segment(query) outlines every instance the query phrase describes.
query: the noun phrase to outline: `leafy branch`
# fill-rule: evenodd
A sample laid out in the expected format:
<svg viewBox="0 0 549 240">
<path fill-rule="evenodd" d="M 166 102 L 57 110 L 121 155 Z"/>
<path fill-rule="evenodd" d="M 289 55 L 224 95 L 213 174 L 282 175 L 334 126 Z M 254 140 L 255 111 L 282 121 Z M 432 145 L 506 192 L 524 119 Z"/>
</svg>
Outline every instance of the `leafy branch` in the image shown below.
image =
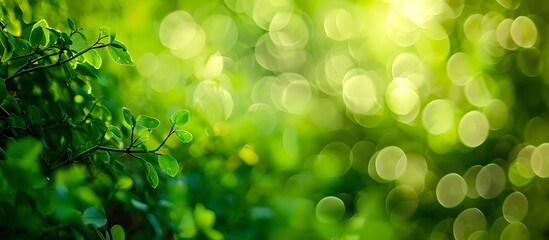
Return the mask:
<svg viewBox="0 0 549 240">
<path fill-rule="evenodd" d="M 193 137 L 191 133 L 180 128 L 189 121 L 190 117 L 189 111 L 184 109 L 174 112 L 170 118 L 171 127 L 168 133 L 159 145 L 153 149 L 147 149 L 144 141 L 138 142 L 141 137 L 135 137 L 135 131 L 137 127 L 144 128 L 149 132 L 158 127 L 160 123 L 157 119 L 146 115 L 140 115 L 136 118 L 129 109 L 123 107 L 123 114 L 126 123 L 130 125 L 131 133 L 128 146 L 121 148 L 116 148 L 103 145 L 109 131 L 118 139 L 122 139 L 122 134 L 119 128 L 112 125 L 104 129 L 99 142 L 95 145 L 71 157 L 65 161 L 59 163 L 49 168 L 49 172 L 69 164 L 82 162 L 86 160 L 97 151 L 120 153 L 127 154 L 142 161 L 146 168 L 149 176 L 151 171 L 155 171 L 144 158 L 135 154 L 154 154 L 158 156 L 160 168 L 170 176 L 175 176 L 179 170 L 178 162 L 168 154 L 160 154 L 159 152 L 171 136 L 175 134 L 178 139 L 183 143 L 187 143 L 191 141 Z M 154 188 L 158 183 L 157 179 L 148 177 L 150 183 Z"/>
</svg>

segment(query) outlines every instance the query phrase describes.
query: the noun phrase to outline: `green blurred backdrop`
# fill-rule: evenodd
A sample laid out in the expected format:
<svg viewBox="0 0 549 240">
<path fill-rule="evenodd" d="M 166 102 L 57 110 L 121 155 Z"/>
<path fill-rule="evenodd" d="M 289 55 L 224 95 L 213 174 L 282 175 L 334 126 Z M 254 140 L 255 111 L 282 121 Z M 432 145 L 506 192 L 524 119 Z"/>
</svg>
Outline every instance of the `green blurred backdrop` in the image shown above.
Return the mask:
<svg viewBox="0 0 549 240">
<path fill-rule="evenodd" d="M 46 19 L 51 26 L 64 28 L 69 16 L 90 36 L 97 35 L 99 27 L 109 27 L 128 46 L 135 63 L 135 68 L 104 62 L 95 95 L 109 98 L 108 107 L 128 106 L 135 112 L 166 118 L 174 109 L 187 108 L 194 114 L 188 129 L 196 136 L 190 145 L 180 146 L 174 138 L 167 143 L 173 156 L 181 160 L 182 172 L 174 179 L 165 179 L 157 190 L 144 193 L 160 205 L 154 212 L 161 238 L 289 239 L 539 239 L 549 233 L 549 184 L 546 179 L 549 175 L 549 72 L 546 66 L 549 4 L 544 1 L 494 0 L 378 0 L 334 1 L 257 0 L 147 1 L 143 0 L 95 1 L 15 1 L 29 19 Z M 150 232 L 154 220 L 119 221 L 129 233 Z M 135 195 L 143 195 L 144 187 L 135 179 Z M 212 212 L 215 223 L 209 224 Z"/>
</svg>

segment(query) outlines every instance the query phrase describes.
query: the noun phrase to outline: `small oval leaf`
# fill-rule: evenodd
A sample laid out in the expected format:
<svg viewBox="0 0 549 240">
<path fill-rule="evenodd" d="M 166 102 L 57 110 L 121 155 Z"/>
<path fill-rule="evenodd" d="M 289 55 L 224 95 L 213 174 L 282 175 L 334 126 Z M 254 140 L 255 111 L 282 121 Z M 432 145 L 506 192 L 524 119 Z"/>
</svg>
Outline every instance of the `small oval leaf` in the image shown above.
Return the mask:
<svg viewBox="0 0 549 240">
<path fill-rule="evenodd" d="M 131 126 L 135 125 L 134 117 L 130 109 L 123 107 L 123 115 L 125 122 Z"/>
<path fill-rule="evenodd" d="M 122 134 L 120 129 L 116 126 L 110 125 L 109 127 L 108 125 L 108 130 L 112 132 L 115 136 L 116 137 L 120 139 L 122 138 Z"/>
<path fill-rule="evenodd" d="M 167 154 L 163 155 L 159 155 L 158 158 L 159 165 L 162 170 L 166 173 L 172 177 L 175 177 L 179 171 L 179 166 L 176 160 L 170 155 Z"/>
<path fill-rule="evenodd" d="M 99 228 L 103 226 L 107 223 L 107 220 L 104 212 L 101 210 L 95 207 L 90 207 L 84 210 L 82 217 L 83 217 L 84 224 L 88 225 L 89 224 L 93 225 Z"/>
<path fill-rule="evenodd" d="M 145 115 L 139 115 L 136 119 L 137 124 L 149 129 L 153 129 L 158 127 L 160 123 L 158 119 Z"/>
<path fill-rule="evenodd" d="M 146 175 L 147 179 L 152 187 L 155 188 L 158 186 L 159 180 L 158 175 L 152 164 L 148 162 L 144 162 L 144 163 L 146 170 Z"/>
<path fill-rule="evenodd" d="M 122 226 L 117 224 L 111 227 L 111 234 L 112 240 L 125 240 L 125 232 Z"/>
<path fill-rule="evenodd" d="M 178 130 L 175 131 L 176 136 L 180 141 L 184 143 L 188 143 L 188 142 L 192 141 L 193 137 L 193 136 L 190 132 L 183 130 L 178 129 Z"/>
<path fill-rule="evenodd" d="M 111 59 L 118 63 L 122 65 L 126 65 L 133 66 L 133 61 L 130 55 L 127 50 L 127 48 L 123 43 L 116 40 L 113 40 L 108 47 L 109 52 Z"/>
<path fill-rule="evenodd" d="M 96 69 L 98 69 L 101 67 L 102 63 L 102 59 L 98 52 L 96 50 L 92 49 L 83 54 L 85 60 Z"/>
<path fill-rule="evenodd" d="M 68 18 L 67 17 L 67 22 L 69 26 L 69 27 L 73 32 L 76 28 L 76 26 L 72 19 Z"/>
<path fill-rule="evenodd" d="M 188 110 L 184 109 L 180 110 L 179 110 L 173 113 L 170 118 L 171 123 L 175 125 L 176 126 L 182 126 L 189 122 L 190 117 L 190 113 Z"/>
</svg>

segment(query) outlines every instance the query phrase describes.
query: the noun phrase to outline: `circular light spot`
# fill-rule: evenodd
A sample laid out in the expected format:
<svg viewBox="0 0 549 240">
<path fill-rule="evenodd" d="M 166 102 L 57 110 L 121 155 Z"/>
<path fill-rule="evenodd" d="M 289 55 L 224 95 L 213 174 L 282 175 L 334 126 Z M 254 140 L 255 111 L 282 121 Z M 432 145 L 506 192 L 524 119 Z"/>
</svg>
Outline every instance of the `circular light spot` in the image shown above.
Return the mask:
<svg viewBox="0 0 549 240">
<path fill-rule="evenodd" d="M 398 147 L 394 146 L 389 146 L 382 149 L 379 153 L 375 159 L 375 168 L 378 175 L 385 180 L 391 181 L 396 179 L 401 176 L 406 168 L 407 164 L 407 159 L 406 155 L 404 151 Z"/>
<path fill-rule="evenodd" d="M 233 110 L 234 104 L 232 97 L 228 91 L 221 87 L 219 83 L 209 80 L 205 80 L 200 83 L 196 88 L 193 97 L 195 107 L 201 112 L 207 116 L 211 123 L 215 123 L 224 120 L 228 119 L 231 114 Z"/>
<path fill-rule="evenodd" d="M 468 17 L 464 23 L 464 32 L 467 38 L 471 41 L 475 43 L 479 40 L 483 33 L 482 27 L 483 15 L 479 14 L 473 14 Z"/>
<path fill-rule="evenodd" d="M 508 169 L 508 176 L 509 180 L 514 186 L 521 187 L 526 186 L 532 179 L 532 177 L 528 177 L 521 174 L 519 170 L 520 169 L 522 164 L 520 164 L 516 161 L 511 163 Z M 527 166 L 531 169 L 529 165 Z"/>
<path fill-rule="evenodd" d="M 269 29 L 269 35 L 272 40 L 275 44 L 279 46 L 290 47 L 302 47 L 306 45 L 308 41 L 309 37 L 309 31 L 307 26 L 301 16 L 288 12 L 278 12 L 273 18 L 270 24 Z"/>
<path fill-rule="evenodd" d="M 418 55 L 408 52 L 404 52 L 395 57 L 394 61 L 392 62 L 391 71 L 393 78 L 403 77 L 407 77 L 411 74 L 423 74 L 425 70 L 425 65 L 422 61 Z M 416 86 L 419 87 L 421 86 Z"/>
<path fill-rule="evenodd" d="M 192 40 L 187 44 L 180 48 L 174 49 L 172 49 L 172 54 L 182 59 L 189 59 L 194 57 L 201 53 L 203 49 L 204 49 L 206 36 L 204 31 L 200 26 L 196 25 L 196 31 Z"/>
<path fill-rule="evenodd" d="M 350 77 L 344 81 L 343 90 L 343 100 L 347 108 L 354 112 L 362 114 L 367 114 L 379 110 L 380 106 L 378 102 L 378 96 L 375 84 L 373 80 L 366 75 L 356 75 Z"/>
<path fill-rule="evenodd" d="M 348 146 L 340 142 L 332 142 L 324 147 L 320 153 L 313 161 L 313 170 L 316 175 L 321 178 L 333 178 L 338 177 L 346 173 L 350 168 L 351 162 L 350 158 L 351 150 Z"/>
<path fill-rule="evenodd" d="M 455 220 L 453 226 L 453 230 L 454 236 L 456 240 L 463 240 L 467 239 L 474 233 L 478 231 L 483 231 L 486 227 L 486 220 L 484 215 L 479 209 L 475 208 L 469 208 L 460 213 Z"/>
<path fill-rule="evenodd" d="M 544 61 L 543 62 L 544 56 L 541 51 L 536 48 L 528 48 L 530 49 L 525 49 L 519 52 L 518 56 L 517 61 L 519 68 L 524 75 L 531 77 L 537 76 L 543 71 Z"/>
<path fill-rule="evenodd" d="M 155 54 L 148 52 L 146 52 L 138 58 L 138 60 L 136 64 L 136 67 L 138 71 L 142 76 L 147 77 L 153 75 L 159 67 L 159 63 L 157 58 Z"/>
<path fill-rule="evenodd" d="M 498 25 L 496 29 L 496 39 L 499 44 L 504 48 L 508 50 L 514 50 L 518 48 L 517 44 L 514 42 L 511 36 L 511 26 L 513 22 L 513 20 L 508 18 L 503 20 L 498 24 Z"/>
<path fill-rule="evenodd" d="M 424 190 L 425 186 L 425 179 L 428 172 L 428 167 L 424 157 L 418 154 L 408 154 L 407 157 L 408 159 L 407 166 L 403 174 L 397 179 L 398 183 L 404 186 L 408 186 L 412 188 L 416 193 L 420 193 Z"/>
<path fill-rule="evenodd" d="M 216 15 L 212 15 L 207 18 L 202 25 L 204 31 L 206 35 L 206 39 L 208 44 L 212 46 L 216 49 L 225 50 L 231 49 L 238 40 L 238 31 L 237 27 L 235 23 L 230 16 L 217 14 Z M 218 37 L 222 35 L 224 37 Z"/>
<path fill-rule="evenodd" d="M 524 128 L 524 137 L 527 143 L 534 145 L 538 145 L 544 143 L 549 142 L 549 135 L 545 133 L 549 132 L 549 122 L 548 122 L 544 119 L 540 117 L 535 117 L 531 119 L 530 119 Z"/>
<path fill-rule="evenodd" d="M 347 39 L 352 36 L 355 27 L 354 25 L 355 21 L 352 16 L 350 12 L 344 9 L 334 9 L 327 15 L 324 21 L 324 30 L 327 36 L 335 40 L 343 40 Z"/>
<path fill-rule="evenodd" d="M 497 197 L 503 190 L 505 186 L 505 182 L 506 176 L 504 170 L 497 164 L 492 163 L 483 167 L 479 172 L 476 179 L 476 187 L 478 192 L 481 197 L 487 199 L 491 199 Z"/>
<path fill-rule="evenodd" d="M 461 119 L 458 126 L 458 132 L 459 138 L 464 145 L 470 147 L 476 147 L 480 145 L 487 139 L 489 131 L 489 124 L 487 119 L 485 115 L 478 111 L 472 111 L 465 114 Z"/>
<path fill-rule="evenodd" d="M 525 195 L 520 192 L 513 192 L 505 199 L 502 207 L 503 215 L 506 220 L 511 223 L 520 221 L 524 218 L 528 211 L 528 201 Z"/>
<path fill-rule="evenodd" d="M 166 92 L 173 89 L 177 85 L 181 78 L 181 65 L 178 59 L 168 52 L 163 52 L 156 58 L 157 66 L 153 72 L 149 73 L 148 82 L 151 88 L 159 92 Z"/>
<path fill-rule="evenodd" d="M 420 32 L 416 24 L 403 13 L 402 8 L 397 8 L 392 9 L 388 14 L 385 21 L 385 32 L 391 41 L 398 45 L 402 47 L 407 47 L 412 45 L 416 43 L 419 37 Z"/>
<path fill-rule="evenodd" d="M 256 0 L 253 4 L 253 19 L 256 24 L 260 27 L 266 30 L 269 30 L 269 25 L 273 19 L 274 16 L 279 12 L 291 9 L 292 1 L 286 0 L 279 1 L 265 0 Z"/>
<path fill-rule="evenodd" d="M 452 127 L 454 120 L 454 112 L 452 104 L 447 100 L 442 99 L 438 99 L 430 102 L 424 107 L 422 117 L 422 123 L 424 127 L 429 133 L 434 134 L 441 134 L 447 131 Z"/>
<path fill-rule="evenodd" d="M 213 79 L 217 77 L 222 73 L 224 64 L 223 60 L 223 56 L 218 52 L 214 53 L 216 54 L 211 55 L 206 63 L 206 64 L 203 71 L 203 78 L 209 80 L 209 79 Z"/>
<path fill-rule="evenodd" d="M 511 10 L 517 9 L 520 5 L 521 1 L 519 0 L 497 0 L 498 3 L 502 6 L 508 9 L 512 9 Z"/>
<path fill-rule="evenodd" d="M 522 223 L 520 222 L 513 222 L 506 226 L 503 231 L 502 231 L 500 240 L 526 240 L 530 239 L 530 236 L 528 228 Z"/>
<path fill-rule="evenodd" d="M 483 112 L 487 118 L 489 123 L 490 130 L 498 130 L 504 127 L 508 119 L 508 109 L 506 104 L 502 101 L 498 99 L 491 99 L 486 105 L 483 110 Z"/>
<path fill-rule="evenodd" d="M 321 222 L 328 223 L 333 223 L 338 221 L 344 216 L 345 212 L 345 207 L 344 202 L 340 199 L 336 197 L 332 196 L 327 196 L 322 199 L 317 203 L 315 212 L 317 217 Z"/>
<path fill-rule="evenodd" d="M 538 36 L 538 32 L 535 23 L 529 18 L 525 16 L 519 16 L 512 23 L 510 28 L 511 36 L 514 41 L 517 45 L 521 47 L 528 48 L 532 47 L 536 43 Z"/>
<path fill-rule="evenodd" d="M 411 113 L 414 109 L 418 107 L 419 103 L 419 97 L 415 91 L 406 86 L 402 85 L 398 85 L 387 94 L 387 104 L 390 110 L 394 113 L 398 115 L 406 115 Z"/>
<path fill-rule="evenodd" d="M 482 107 L 488 104 L 488 103 L 492 98 L 498 87 L 496 83 L 494 82 L 492 78 L 486 75 L 477 75 L 472 81 L 465 85 L 464 90 L 465 95 L 468 101 L 473 105 L 477 107 Z"/>
<path fill-rule="evenodd" d="M 438 183 L 436 189 L 436 194 L 438 202 L 443 206 L 447 208 L 451 208 L 455 207 L 461 203 L 464 199 L 466 195 L 467 191 L 467 185 L 464 179 L 459 175 L 455 173 L 450 173 L 441 178 Z"/>
<path fill-rule="evenodd" d="M 289 83 L 284 89 L 281 98 L 282 104 L 288 112 L 295 114 L 303 114 L 307 112 L 311 102 L 312 98 L 312 92 L 311 87 L 308 82 L 309 81 L 303 80 L 294 80 Z"/>
<path fill-rule="evenodd" d="M 184 11 L 174 11 L 166 16 L 162 21 L 159 28 L 159 37 L 162 44 L 167 47 L 171 49 L 178 49 L 184 47 L 192 42 L 197 32 L 197 28 L 196 24 L 194 20 L 190 14 Z"/>
<path fill-rule="evenodd" d="M 415 190 L 408 186 L 402 185 L 395 188 L 388 193 L 385 203 L 386 209 L 390 216 L 391 220 L 402 220 L 410 218 L 418 208 L 418 197 Z"/>
<path fill-rule="evenodd" d="M 464 86 L 470 82 L 476 74 L 477 70 L 475 66 L 470 58 L 467 54 L 462 52 L 454 53 L 448 60 L 447 65 L 447 73 L 451 81 L 455 84 L 459 86 Z"/>
<path fill-rule="evenodd" d="M 480 165 L 476 165 L 471 167 L 465 172 L 463 177 L 467 184 L 467 189 L 468 189 L 467 193 L 467 197 L 472 198 L 477 198 L 480 196 L 476 188 L 476 179 L 478 175 L 478 174 L 483 167 Z"/>
<path fill-rule="evenodd" d="M 540 145 L 533 151 L 531 159 L 531 164 L 532 168 L 536 175 L 542 178 L 546 178 L 549 177 L 549 143 L 544 143 Z"/>
</svg>

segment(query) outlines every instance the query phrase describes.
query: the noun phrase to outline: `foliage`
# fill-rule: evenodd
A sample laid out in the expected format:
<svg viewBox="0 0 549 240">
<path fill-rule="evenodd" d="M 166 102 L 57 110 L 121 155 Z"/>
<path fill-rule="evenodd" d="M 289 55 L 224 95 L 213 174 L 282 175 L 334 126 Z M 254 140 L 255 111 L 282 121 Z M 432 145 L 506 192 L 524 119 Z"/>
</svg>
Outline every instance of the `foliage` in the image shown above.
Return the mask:
<svg viewBox="0 0 549 240">
<path fill-rule="evenodd" d="M 97 38 L 89 45 L 86 37 L 71 19 L 66 20 L 71 31 L 65 32 L 49 26 L 45 20 L 26 22 L 18 18 L 21 28 L 20 35 L 14 35 L 3 22 L 0 37 L 1 41 L 2 63 L 0 91 L 1 114 L 0 121 L 0 151 L 2 155 L 0 163 L 0 214 L 4 221 L 0 226 L 3 237 L 44 238 L 89 238 L 95 236 L 101 239 L 125 239 L 125 228 L 117 224 L 107 224 L 107 215 L 112 214 L 111 205 L 125 201 L 140 202 L 128 191 L 143 175 L 154 190 L 160 183 L 157 167 L 168 176 L 175 177 L 180 171 L 179 163 L 162 147 L 174 133 L 184 144 L 190 142 L 193 136 L 182 128 L 189 120 L 190 113 L 186 110 L 175 111 L 169 119 L 171 128 L 156 148 L 150 148 L 147 141 L 156 137 L 153 132 L 161 123 L 154 117 L 143 115 L 136 116 L 127 108 L 121 108 L 125 125 L 104 105 L 110 100 L 95 96 L 90 82 L 97 80 L 97 69 L 101 68 L 103 60 L 97 50 L 105 47 L 114 62 L 124 65 L 134 65 L 124 43 L 116 39 L 116 35 L 105 29 L 100 29 Z M 131 160 L 136 160 L 142 164 L 143 170 L 137 170 Z M 154 221 L 154 215 L 148 215 L 149 220 Z"/>
</svg>

